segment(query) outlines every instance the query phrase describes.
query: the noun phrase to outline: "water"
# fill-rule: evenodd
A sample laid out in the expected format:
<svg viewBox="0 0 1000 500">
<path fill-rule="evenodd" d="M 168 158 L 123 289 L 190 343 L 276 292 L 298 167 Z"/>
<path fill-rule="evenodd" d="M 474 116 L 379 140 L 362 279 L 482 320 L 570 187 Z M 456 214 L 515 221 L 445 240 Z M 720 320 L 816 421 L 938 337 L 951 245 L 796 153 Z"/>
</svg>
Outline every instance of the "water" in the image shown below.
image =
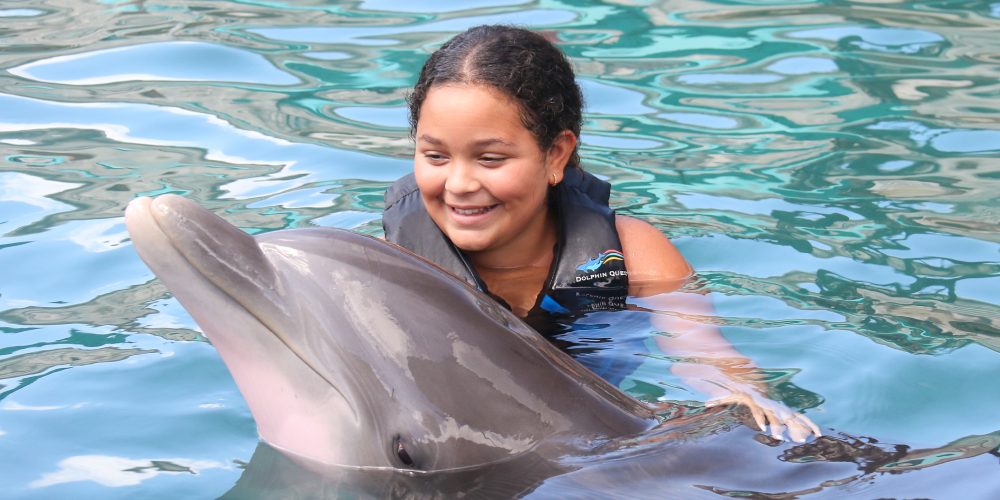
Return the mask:
<svg viewBox="0 0 1000 500">
<path fill-rule="evenodd" d="M 1000 201 L 1000 41 L 1000 3 L 987 1 L 885 2 L 812 1 L 540 2 L 517 1 L 433 2 L 428 9 L 403 2 L 367 1 L 328 5 L 321 2 L 6 1 L 0 7 L 0 471 L 0 496 L 14 498 L 218 497 L 234 485 L 258 443 L 253 421 L 220 360 L 184 312 L 133 253 L 123 226 L 122 208 L 134 196 L 178 193 L 193 198 L 251 232 L 323 224 L 379 234 L 382 191 L 410 168 L 404 98 L 427 54 L 455 32 L 485 22 L 511 22 L 538 29 L 555 39 L 573 60 L 588 102 L 582 152 L 586 169 L 612 180 L 618 211 L 648 220 L 670 236 L 702 276 L 696 287 L 712 293 L 717 314 L 711 318 L 731 342 L 771 376 L 773 392 L 827 430 L 931 449 L 967 438 L 1000 432 Z M 900 475 L 858 473 L 851 494 L 888 483 L 892 496 L 996 496 L 997 456 L 958 456 L 958 460 Z M 616 339 L 596 356 L 630 358 L 647 352 L 651 332 L 644 322 L 607 314 L 584 318 L 577 339 Z M 621 385 L 638 398 L 697 402 L 705 398 L 669 373 L 670 357 L 650 355 Z M 907 481 L 938 472 L 949 478 L 931 492 L 906 490 Z M 537 493 L 558 494 L 543 484 Z"/>
</svg>

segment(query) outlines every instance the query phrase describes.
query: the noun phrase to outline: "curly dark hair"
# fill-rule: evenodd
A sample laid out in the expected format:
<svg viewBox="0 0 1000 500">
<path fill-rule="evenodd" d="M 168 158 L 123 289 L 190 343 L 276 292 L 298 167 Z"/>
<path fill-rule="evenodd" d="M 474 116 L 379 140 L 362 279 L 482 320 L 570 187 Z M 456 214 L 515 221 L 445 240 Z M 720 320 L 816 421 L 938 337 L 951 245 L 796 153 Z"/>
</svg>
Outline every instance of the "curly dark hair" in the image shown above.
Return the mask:
<svg viewBox="0 0 1000 500">
<path fill-rule="evenodd" d="M 542 36 L 529 30 L 504 25 L 483 25 L 471 28 L 448 41 L 431 55 L 422 68 L 418 81 L 408 98 L 411 135 L 415 134 L 421 107 L 429 90 L 435 86 L 453 83 L 486 85 L 502 92 L 518 103 L 522 124 L 532 133 L 541 149 L 547 152 L 558 134 L 567 129 L 579 138 L 581 127 L 583 99 L 570 64 L 562 52 Z M 575 148 L 567 165 L 579 168 L 579 154 Z"/>
</svg>

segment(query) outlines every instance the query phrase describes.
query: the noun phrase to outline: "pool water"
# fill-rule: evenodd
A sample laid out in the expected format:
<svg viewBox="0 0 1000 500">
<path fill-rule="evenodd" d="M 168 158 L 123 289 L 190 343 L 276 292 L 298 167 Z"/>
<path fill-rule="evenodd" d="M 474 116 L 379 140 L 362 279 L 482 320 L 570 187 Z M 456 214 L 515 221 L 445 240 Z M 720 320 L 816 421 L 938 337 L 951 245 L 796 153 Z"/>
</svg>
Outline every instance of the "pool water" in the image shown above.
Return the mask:
<svg viewBox="0 0 1000 500">
<path fill-rule="evenodd" d="M 411 169 L 405 97 L 428 53 L 462 29 L 482 23 L 514 23 L 544 32 L 571 57 L 587 101 L 582 152 L 586 169 L 613 182 L 612 204 L 621 212 L 648 221 L 669 235 L 700 274 L 694 286 L 712 298 L 717 315 L 696 319 L 717 325 L 732 344 L 762 368 L 774 395 L 811 418 L 826 431 L 928 449 L 975 440 L 991 444 L 966 455 L 947 448 L 909 477 L 946 469 L 948 479 L 932 491 L 899 490 L 894 496 L 997 497 L 1000 442 L 1000 69 L 1000 2 L 978 1 L 586 1 L 348 2 L 7 0 L 0 7 L 0 468 L 0 498 L 197 498 L 221 496 L 235 484 L 258 443 L 254 422 L 222 363 L 191 320 L 133 252 L 123 224 L 122 209 L 135 196 L 175 193 L 192 198 L 251 233 L 298 227 L 333 226 L 379 235 L 382 194 L 389 183 Z M 697 405 L 706 398 L 670 373 L 672 358 L 652 351 L 649 311 L 587 315 L 566 337 L 593 347 L 589 363 L 642 359 L 620 386 L 639 399 Z M 860 474 L 852 492 L 861 496 L 890 472 Z"/>
</svg>

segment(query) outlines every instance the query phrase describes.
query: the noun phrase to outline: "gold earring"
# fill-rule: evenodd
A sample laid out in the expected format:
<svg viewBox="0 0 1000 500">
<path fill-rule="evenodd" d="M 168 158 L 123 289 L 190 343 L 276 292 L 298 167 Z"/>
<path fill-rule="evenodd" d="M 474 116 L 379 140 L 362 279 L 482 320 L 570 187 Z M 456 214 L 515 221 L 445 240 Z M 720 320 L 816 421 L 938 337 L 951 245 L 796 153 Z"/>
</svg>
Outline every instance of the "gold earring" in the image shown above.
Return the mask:
<svg viewBox="0 0 1000 500">
<path fill-rule="evenodd" d="M 557 183 L 556 173 L 552 173 L 552 179 L 551 186 L 555 186 Z"/>
</svg>

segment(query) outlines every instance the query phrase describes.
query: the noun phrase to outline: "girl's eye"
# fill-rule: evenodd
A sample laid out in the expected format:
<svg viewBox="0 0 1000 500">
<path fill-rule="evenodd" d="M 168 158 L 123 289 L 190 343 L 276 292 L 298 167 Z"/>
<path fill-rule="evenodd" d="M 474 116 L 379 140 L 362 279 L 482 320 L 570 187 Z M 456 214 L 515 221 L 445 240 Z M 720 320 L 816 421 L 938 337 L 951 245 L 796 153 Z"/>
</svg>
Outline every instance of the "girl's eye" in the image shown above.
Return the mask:
<svg viewBox="0 0 1000 500">
<path fill-rule="evenodd" d="M 442 162 L 446 160 L 446 158 L 444 155 L 436 153 L 425 153 L 424 156 L 428 161 L 433 162 Z"/>
<path fill-rule="evenodd" d="M 486 164 L 497 164 L 505 160 L 505 157 L 495 156 L 484 156 L 480 158 L 480 161 Z"/>
</svg>

